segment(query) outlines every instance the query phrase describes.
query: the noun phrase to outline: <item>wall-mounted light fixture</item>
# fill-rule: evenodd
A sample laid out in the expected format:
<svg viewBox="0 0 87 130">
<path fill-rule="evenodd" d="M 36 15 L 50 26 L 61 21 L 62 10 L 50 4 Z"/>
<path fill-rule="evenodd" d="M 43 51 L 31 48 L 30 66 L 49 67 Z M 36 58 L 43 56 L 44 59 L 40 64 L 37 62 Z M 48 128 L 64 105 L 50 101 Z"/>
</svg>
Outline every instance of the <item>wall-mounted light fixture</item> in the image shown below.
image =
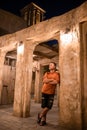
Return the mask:
<svg viewBox="0 0 87 130">
<path fill-rule="evenodd" d="M 65 30 L 65 34 L 70 32 L 70 28 L 66 28 Z"/>
<path fill-rule="evenodd" d="M 68 44 L 72 42 L 72 36 L 73 38 L 72 34 L 73 35 L 71 31 L 70 33 L 70 29 L 67 28 L 66 31 L 61 33 L 60 38 L 63 44 Z"/>
<path fill-rule="evenodd" d="M 23 45 L 23 41 L 20 41 L 19 44 L 19 46 Z"/>
<path fill-rule="evenodd" d="M 24 45 L 22 41 L 20 41 L 20 43 L 18 45 L 18 54 L 23 54 L 24 50 Z"/>
</svg>

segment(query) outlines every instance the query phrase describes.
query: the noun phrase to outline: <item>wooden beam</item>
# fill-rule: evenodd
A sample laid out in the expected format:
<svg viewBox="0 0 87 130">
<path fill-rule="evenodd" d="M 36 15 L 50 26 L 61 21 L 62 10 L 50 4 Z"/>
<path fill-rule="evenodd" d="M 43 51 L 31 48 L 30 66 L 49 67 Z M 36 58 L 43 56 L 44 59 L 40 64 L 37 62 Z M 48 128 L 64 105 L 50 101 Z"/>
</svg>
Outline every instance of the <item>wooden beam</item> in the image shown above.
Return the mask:
<svg viewBox="0 0 87 130">
<path fill-rule="evenodd" d="M 43 46 L 57 53 L 58 53 L 58 48 L 52 47 L 44 43 L 43 43 L 39 45 L 42 46 Z"/>
<path fill-rule="evenodd" d="M 54 56 L 49 56 L 45 53 L 40 52 L 38 51 L 34 51 L 34 54 L 38 56 L 46 57 L 46 58 L 50 59 Z"/>
</svg>

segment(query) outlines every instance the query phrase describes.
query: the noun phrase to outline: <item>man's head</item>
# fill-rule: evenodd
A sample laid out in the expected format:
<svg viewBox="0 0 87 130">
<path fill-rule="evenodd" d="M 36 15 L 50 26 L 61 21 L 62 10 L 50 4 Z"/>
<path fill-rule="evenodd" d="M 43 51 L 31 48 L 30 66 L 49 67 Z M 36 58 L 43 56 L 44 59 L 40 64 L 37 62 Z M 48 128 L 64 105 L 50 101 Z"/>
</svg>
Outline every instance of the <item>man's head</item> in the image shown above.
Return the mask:
<svg viewBox="0 0 87 130">
<path fill-rule="evenodd" d="M 56 70 L 56 63 L 54 62 L 50 62 L 49 66 L 49 70 Z"/>
</svg>

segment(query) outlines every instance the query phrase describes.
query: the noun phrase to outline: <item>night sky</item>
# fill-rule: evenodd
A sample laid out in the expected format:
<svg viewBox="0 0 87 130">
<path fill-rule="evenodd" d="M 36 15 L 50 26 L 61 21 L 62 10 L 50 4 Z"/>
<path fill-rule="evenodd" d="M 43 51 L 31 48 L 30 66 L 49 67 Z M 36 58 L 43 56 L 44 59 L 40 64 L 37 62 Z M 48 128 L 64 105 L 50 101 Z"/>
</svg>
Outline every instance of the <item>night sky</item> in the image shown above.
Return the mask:
<svg viewBox="0 0 87 130">
<path fill-rule="evenodd" d="M 21 9 L 25 6 L 31 2 L 33 2 L 39 6 L 46 11 L 46 15 L 45 13 L 46 19 L 50 18 L 54 16 L 58 16 L 74 8 L 79 6 L 80 5 L 87 0 L 0 0 L 0 8 L 8 11 L 15 14 L 20 16 L 20 9 Z"/>
</svg>

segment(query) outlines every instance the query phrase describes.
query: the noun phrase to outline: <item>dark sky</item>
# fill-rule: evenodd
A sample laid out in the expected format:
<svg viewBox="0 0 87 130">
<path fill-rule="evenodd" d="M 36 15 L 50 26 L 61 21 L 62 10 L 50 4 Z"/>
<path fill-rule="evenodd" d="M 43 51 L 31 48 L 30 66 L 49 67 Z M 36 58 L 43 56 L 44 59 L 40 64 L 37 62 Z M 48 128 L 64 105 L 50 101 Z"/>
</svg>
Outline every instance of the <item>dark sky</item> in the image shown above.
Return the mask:
<svg viewBox="0 0 87 130">
<path fill-rule="evenodd" d="M 47 18 L 51 18 L 51 17 L 60 15 L 74 8 L 79 6 L 80 5 L 87 0 L 0 0 L 0 8 L 8 11 L 13 13 L 17 15 L 20 15 L 20 9 L 21 9 L 25 6 L 31 2 L 33 2 L 39 6 L 46 11 L 46 20 Z"/>
</svg>

